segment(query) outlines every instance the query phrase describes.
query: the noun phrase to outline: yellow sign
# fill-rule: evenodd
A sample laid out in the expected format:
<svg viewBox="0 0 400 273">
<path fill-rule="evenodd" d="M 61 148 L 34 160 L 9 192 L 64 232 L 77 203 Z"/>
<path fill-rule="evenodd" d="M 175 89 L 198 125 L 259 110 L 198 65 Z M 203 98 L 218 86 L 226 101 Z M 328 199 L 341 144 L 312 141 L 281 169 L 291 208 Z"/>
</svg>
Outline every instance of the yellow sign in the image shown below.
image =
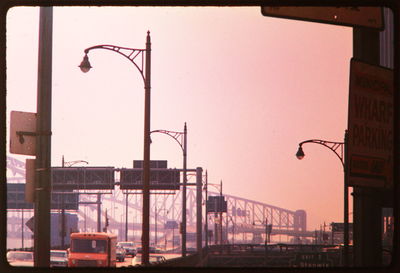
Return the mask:
<svg viewBox="0 0 400 273">
<path fill-rule="evenodd" d="M 274 6 L 262 6 L 261 11 L 264 16 L 269 16 L 290 19 L 294 19 L 317 22 L 322 23 L 326 23 L 349 26 L 359 26 L 379 29 L 383 29 L 383 12 L 381 7 L 314 7 L 292 6 L 288 7 Z"/>
</svg>

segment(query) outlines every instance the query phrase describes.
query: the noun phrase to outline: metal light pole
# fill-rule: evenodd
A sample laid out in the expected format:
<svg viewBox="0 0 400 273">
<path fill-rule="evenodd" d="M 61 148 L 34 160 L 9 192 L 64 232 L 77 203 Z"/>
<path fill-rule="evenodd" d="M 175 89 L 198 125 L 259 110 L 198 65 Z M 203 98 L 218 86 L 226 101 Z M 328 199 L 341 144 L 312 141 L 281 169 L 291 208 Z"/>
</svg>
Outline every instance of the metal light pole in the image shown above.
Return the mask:
<svg viewBox="0 0 400 273">
<path fill-rule="evenodd" d="M 144 137 L 143 160 L 143 187 L 142 191 L 143 195 L 143 201 L 142 236 L 142 264 L 149 265 L 149 246 L 150 224 L 149 222 L 150 218 L 150 105 L 151 79 L 150 81 L 151 73 L 151 44 L 150 33 L 148 30 L 146 41 L 146 49 L 138 49 L 115 46 L 116 45 L 97 45 L 84 50 L 85 55 L 82 62 L 79 66 L 82 71 L 86 73 L 90 70 L 91 66 L 87 55 L 91 49 L 105 49 L 113 51 L 120 54 L 130 60 L 133 65 L 138 69 L 144 82 L 145 95 L 144 116 Z M 138 65 L 135 60 L 139 56 L 142 58 Z"/>
<path fill-rule="evenodd" d="M 22 208 L 21 211 L 21 248 L 24 249 L 24 208 Z"/>
<path fill-rule="evenodd" d="M 61 246 L 63 250 L 65 246 L 65 238 L 66 234 L 65 225 L 65 208 L 64 195 L 62 192 L 61 199 L 62 197 L 61 210 Z M 80 160 L 72 161 L 65 162 L 64 155 L 62 155 L 62 167 L 70 167 L 76 164 L 80 163 L 84 163 L 89 164 L 88 162 L 84 160 Z"/>
<path fill-rule="evenodd" d="M 208 207 L 207 203 L 208 197 L 208 173 L 206 169 L 205 180 L 205 189 L 204 187 L 205 193 L 205 245 L 207 249 L 208 247 L 208 235 L 209 237 L 208 230 Z"/>
<path fill-rule="evenodd" d="M 128 197 L 129 199 L 128 191 L 126 191 L 125 213 L 125 241 L 128 241 Z"/>
<path fill-rule="evenodd" d="M 305 155 L 302 149 L 302 145 L 306 143 L 314 143 L 322 145 L 328 148 L 335 153 L 340 160 L 342 164 L 344 173 L 344 231 L 344 251 L 343 255 L 344 257 L 343 262 L 344 267 L 349 265 L 349 255 L 348 251 L 349 243 L 349 222 L 348 215 L 349 211 L 348 204 L 348 197 L 347 174 L 347 146 L 346 144 L 348 140 L 347 134 L 348 134 L 346 129 L 344 138 L 344 142 L 334 142 L 316 139 L 307 140 L 299 143 L 299 148 L 296 154 L 296 156 L 299 160 L 303 159 Z M 337 151 L 339 148 L 339 152 Z"/>
<path fill-rule="evenodd" d="M 222 217 L 223 219 L 222 204 L 222 179 L 220 182 L 220 197 L 221 197 L 220 201 L 221 201 L 220 207 L 221 209 L 219 217 L 220 215 L 220 245 L 224 244 L 223 243 L 223 229 L 222 224 L 223 226 L 223 221 Z"/>
<path fill-rule="evenodd" d="M 185 121 L 184 126 L 184 131 L 180 132 L 164 130 L 154 130 L 149 133 L 160 133 L 168 135 L 174 139 L 178 143 L 182 150 L 183 154 L 183 175 L 182 198 L 182 226 L 181 224 L 182 232 L 182 247 L 181 252 L 182 250 L 182 256 L 186 256 L 186 221 L 187 223 L 186 216 L 186 196 L 187 190 L 186 192 L 187 186 L 187 126 Z"/>
</svg>

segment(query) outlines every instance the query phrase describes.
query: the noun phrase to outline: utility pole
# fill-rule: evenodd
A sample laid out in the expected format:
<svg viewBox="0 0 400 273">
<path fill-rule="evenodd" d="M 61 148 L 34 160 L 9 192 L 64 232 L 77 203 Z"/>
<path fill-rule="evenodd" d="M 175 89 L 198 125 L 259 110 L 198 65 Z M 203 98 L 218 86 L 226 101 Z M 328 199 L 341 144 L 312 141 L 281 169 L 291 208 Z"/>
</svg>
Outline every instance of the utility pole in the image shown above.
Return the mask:
<svg viewBox="0 0 400 273">
<path fill-rule="evenodd" d="M 222 179 L 220 182 L 220 202 L 219 206 L 220 210 L 220 243 L 222 246 L 223 242 L 223 224 L 222 220 L 223 216 L 223 211 L 222 213 L 223 209 L 222 210 L 223 206 L 223 202 L 222 187 Z"/>
<path fill-rule="evenodd" d="M 146 39 L 145 74 L 145 100 L 144 127 L 144 140 L 143 163 L 143 172 L 142 209 L 143 213 L 142 220 L 142 264 L 145 265 L 149 264 L 149 254 L 150 232 L 150 116 L 151 110 L 150 112 L 151 101 L 150 103 L 151 95 L 151 78 L 150 80 L 151 72 L 151 44 L 150 33 L 149 31 Z"/>
<path fill-rule="evenodd" d="M 353 227 L 354 253 L 354 266 L 382 266 L 381 228 L 381 206 L 380 201 L 382 197 L 382 191 L 364 187 L 354 187 L 353 194 L 354 198 L 353 211 L 354 222 Z M 359 60 L 375 65 L 379 65 L 380 59 L 379 34 L 379 30 L 365 28 L 353 27 L 353 56 Z"/>
<path fill-rule="evenodd" d="M 197 235 L 196 239 L 197 247 L 197 251 L 199 256 L 199 260 L 201 263 L 202 259 L 202 168 L 198 167 L 197 169 L 196 167 L 196 200 L 197 204 L 196 213 L 196 231 Z"/>
<path fill-rule="evenodd" d="M 36 150 L 35 173 L 35 202 L 34 211 L 35 215 L 34 232 L 34 267 L 50 267 L 50 225 L 51 227 L 50 214 L 51 186 L 51 112 L 52 90 L 52 53 L 53 11 L 52 7 L 40 7 L 39 32 L 38 73 L 37 98 Z"/>
</svg>

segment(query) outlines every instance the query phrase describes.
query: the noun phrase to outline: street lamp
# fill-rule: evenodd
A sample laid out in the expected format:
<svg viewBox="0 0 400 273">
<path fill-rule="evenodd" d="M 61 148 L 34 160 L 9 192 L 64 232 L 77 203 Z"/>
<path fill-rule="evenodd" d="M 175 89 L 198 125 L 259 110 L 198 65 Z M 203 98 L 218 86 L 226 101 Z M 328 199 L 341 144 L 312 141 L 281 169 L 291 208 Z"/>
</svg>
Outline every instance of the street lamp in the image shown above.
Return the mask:
<svg viewBox="0 0 400 273">
<path fill-rule="evenodd" d="M 61 240 L 61 246 L 63 250 L 65 247 L 65 238 L 66 234 L 65 225 L 65 211 L 64 194 L 61 194 L 61 234 L 60 232 Z M 71 167 L 76 164 L 81 163 L 89 164 L 90 163 L 84 160 L 78 160 L 65 162 L 64 157 L 64 155 L 62 155 L 62 167 Z"/>
<path fill-rule="evenodd" d="M 144 82 L 145 95 L 144 118 L 144 136 L 143 169 L 143 205 L 142 234 L 142 264 L 148 265 L 149 261 L 149 248 L 150 222 L 149 224 L 150 216 L 150 93 L 151 87 L 150 82 L 151 72 L 150 74 L 151 60 L 151 48 L 150 33 L 148 30 L 146 41 L 146 49 L 138 49 L 115 46 L 116 45 L 98 45 L 90 47 L 84 50 L 85 54 L 83 60 L 79 66 L 82 72 L 86 73 L 92 68 L 89 61 L 88 54 L 91 49 L 104 49 L 113 51 L 120 54 L 128 59 L 139 71 Z M 136 58 L 141 59 L 137 64 Z"/>
<path fill-rule="evenodd" d="M 186 256 L 186 221 L 187 223 L 186 216 L 186 199 L 187 177 L 187 127 L 185 121 L 184 127 L 184 131 L 180 132 L 164 130 L 154 130 L 149 133 L 160 133 L 165 134 L 171 137 L 178 143 L 182 150 L 183 154 L 183 175 L 182 198 L 182 235 L 181 233 L 182 239 L 182 256 Z"/>
<path fill-rule="evenodd" d="M 347 140 L 347 136 L 348 134 L 346 129 L 344 138 L 344 142 L 335 142 L 316 139 L 307 140 L 299 143 L 299 148 L 296 154 L 296 156 L 299 160 L 303 159 L 305 155 L 303 150 L 302 145 L 306 143 L 314 143 L 322 145 L 328 148 L 335 153 L 336 156 L 338 157 L 342 164 L 344 173 L 344 239 L 343 237 L 344 243 L 344 251 L 343 256 L 344 266 L 347 266 L 349 262 L 348 259 L 349 234 L 349 223 L 348 214 L 349 210 L 348 205 L 348 197 L 347 174 L 347 144 L 346 146 Z"/>
<path fill-rule="evenodd" d="M 84 160 L 78 160 L 65 162 L 64 158 L 64 154 L 62 157 L 62 167 L 71 167 L 76 164 L 81 163 L 89 164 L 90 163 Z"/>
</svg>

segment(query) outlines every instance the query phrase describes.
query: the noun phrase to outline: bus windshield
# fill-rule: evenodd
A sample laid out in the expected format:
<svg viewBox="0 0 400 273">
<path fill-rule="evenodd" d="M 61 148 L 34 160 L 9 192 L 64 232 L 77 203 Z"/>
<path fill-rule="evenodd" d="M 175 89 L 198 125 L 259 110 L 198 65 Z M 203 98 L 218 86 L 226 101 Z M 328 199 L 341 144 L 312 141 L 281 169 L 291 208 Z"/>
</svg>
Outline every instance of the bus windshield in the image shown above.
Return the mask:
<svg viewBox="0 0 400 273">
<path fill-rule="evenodd" d="M 106 250 L 107 243 L 106 245 L 107 240 L 95 239 L 73 239 L 72 241 L 71 248 L 71 252 L 88 253 L 106 253 L 107 248 Z"/>
</svg>

